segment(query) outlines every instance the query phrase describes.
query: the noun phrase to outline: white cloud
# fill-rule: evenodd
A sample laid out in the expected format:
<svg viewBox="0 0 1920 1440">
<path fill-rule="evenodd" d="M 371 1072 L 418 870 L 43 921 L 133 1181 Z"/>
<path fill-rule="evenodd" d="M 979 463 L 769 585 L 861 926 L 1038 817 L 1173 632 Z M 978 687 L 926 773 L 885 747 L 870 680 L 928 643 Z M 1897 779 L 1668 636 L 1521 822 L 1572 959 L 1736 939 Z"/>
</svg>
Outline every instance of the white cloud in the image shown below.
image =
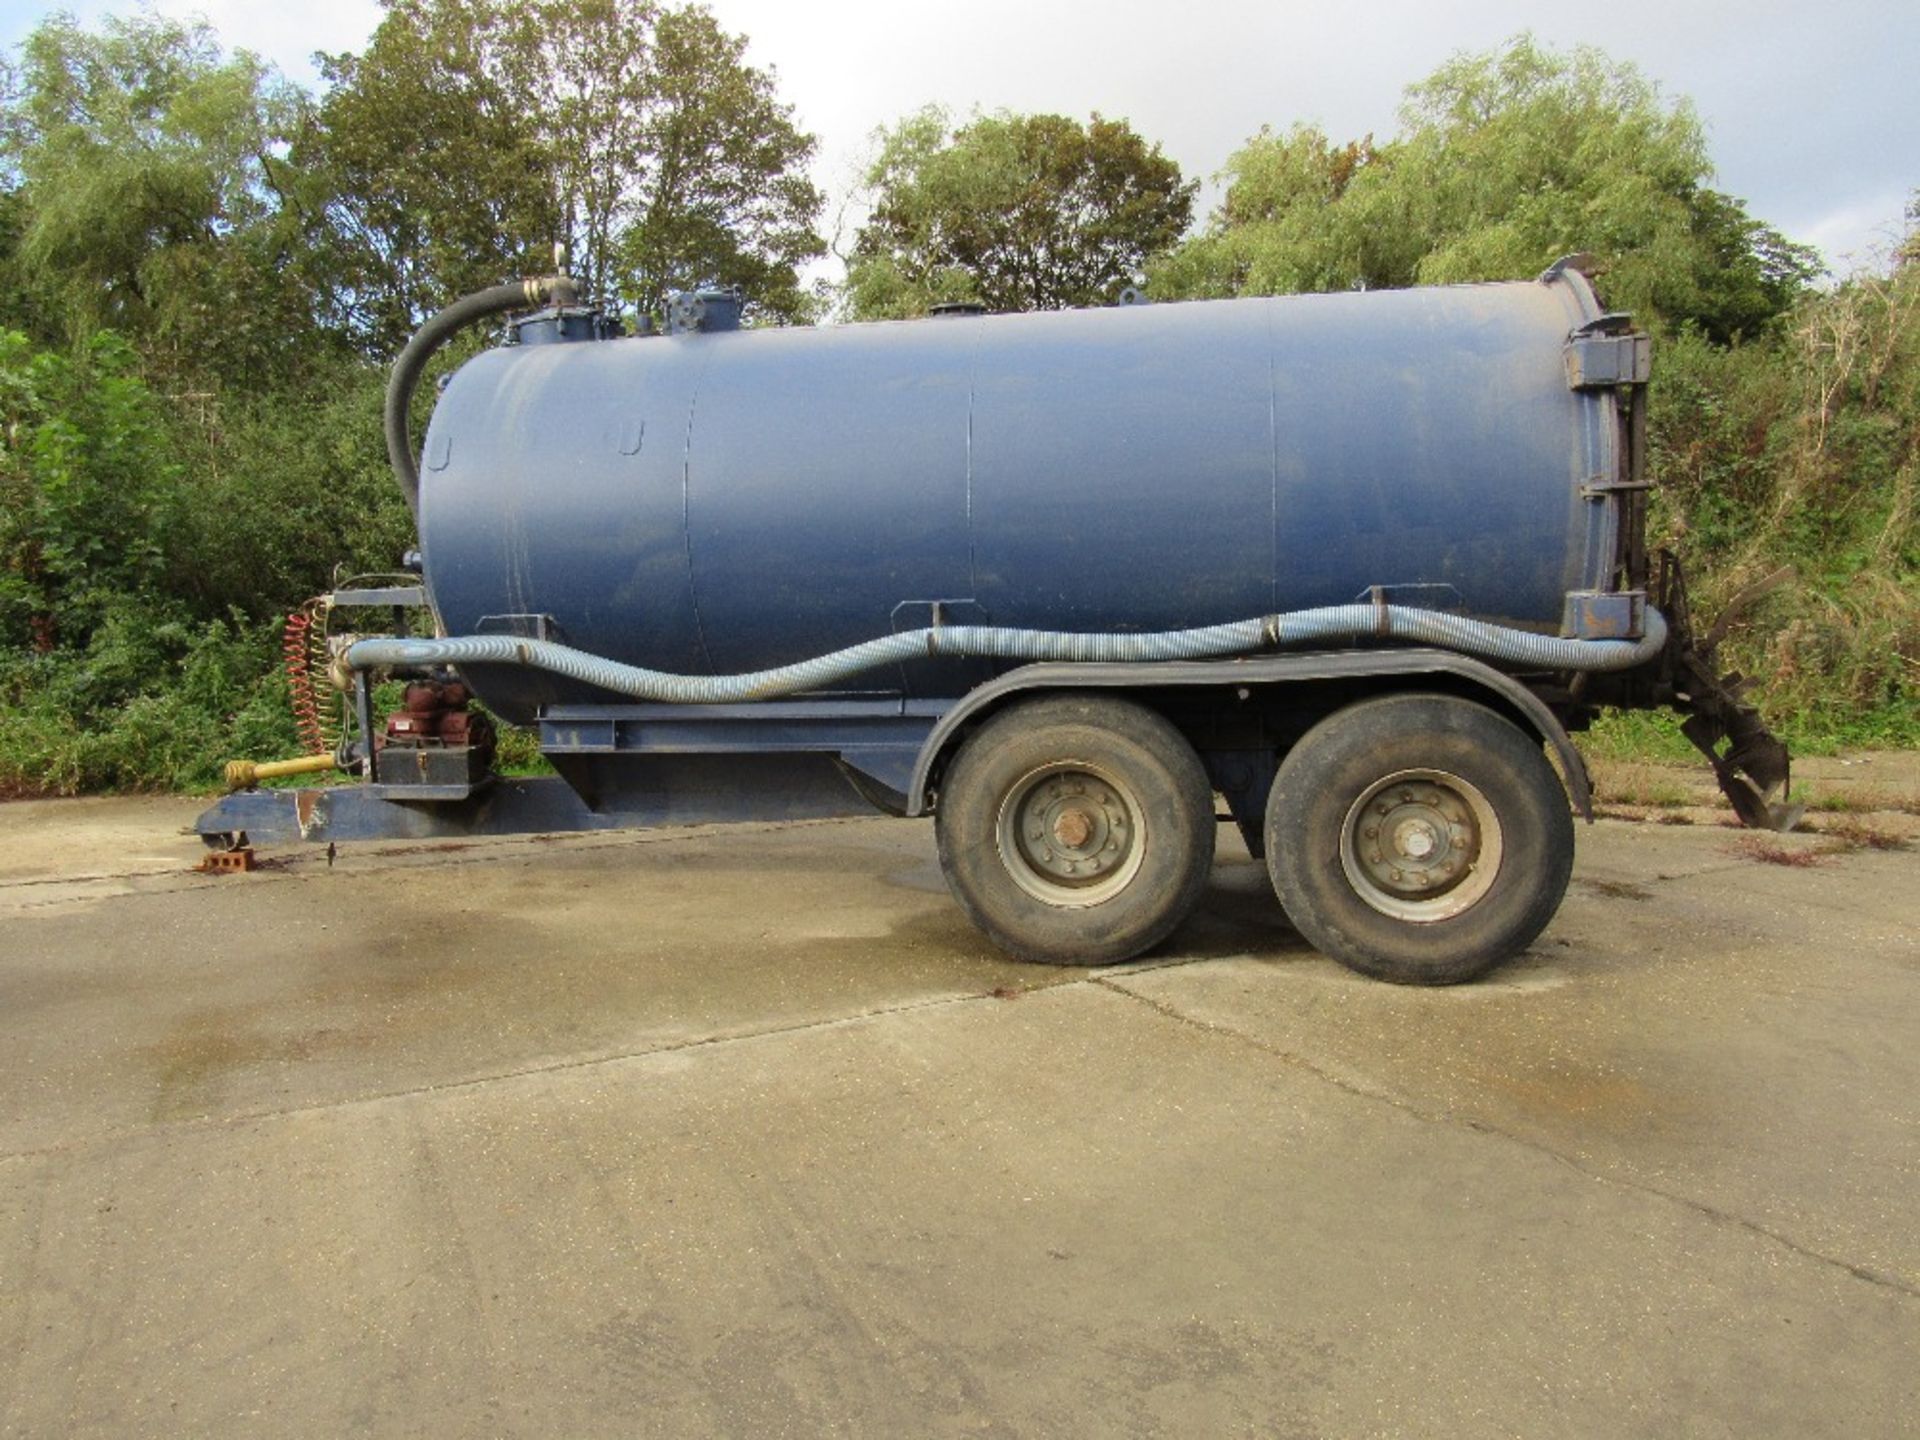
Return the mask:
<svg viewBox="0 0 1920 1440">
<path fill-rule="evenodd" d="M 1904 233 L 1904 214 L 1907 197 L 1903 191 L 1890 190 L 1858 203 L 1850 204 L 1819 216 L 1797 229 L 1798 238 L 1822 251 L 1836 280 L 1858 269 L 1882 269 Z"/>
<path fill-rule="evenodd" d="M 330 0 L 309 6 L 243 0 L 161 0 L 156 9 L 184 18 L 196 15 L 204 17 L 231 47 L 248 49 L 274 62 L 289 76 L 309 83 L 318 78 L 310 62 L 315 51 L 338 52 L 360 50 L 378 23 L 382 12 L 375 0 Z"/>
<path fill-rule="evenodd" d="M 377 0 L 326 0 L 322 3 L 305 5 L 258 0 L 150 0 L 150 8 L 162 15 L 181 20 L 205 19 L 228 47 L 249 50 L 276 65 L 291 78 L 309 85 L 317 84 L 318 74 L 310 59 L 315 51 L 358 51 L 378 23 L 381 13 Z M 134 3 L 113 3 L 109 0 L 73 0 L 35 14 L 16 4 L 0 12 L 0 42 L 16 43 L 51 9 L 69 10 L 84 24 L 94 24 L 108 14 L 131 14 L 139 7 Z"/>
</svg>

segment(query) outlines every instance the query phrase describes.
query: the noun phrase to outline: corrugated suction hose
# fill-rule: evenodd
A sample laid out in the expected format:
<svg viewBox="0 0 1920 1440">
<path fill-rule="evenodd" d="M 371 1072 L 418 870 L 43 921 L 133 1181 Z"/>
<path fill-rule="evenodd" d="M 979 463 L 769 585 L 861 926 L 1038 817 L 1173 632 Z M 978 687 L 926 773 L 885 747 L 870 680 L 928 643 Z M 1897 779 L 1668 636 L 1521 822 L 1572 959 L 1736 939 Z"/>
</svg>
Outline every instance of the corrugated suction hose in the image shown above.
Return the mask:
<svg viewBox="0 0 1920 1440">
<path fill-rule="evenodd" d="M 578 292 L 571 276 L 560 274 L 499 285 L 464 297 L 434 315 L 414 334 L 394 364 L 385 398 L 384 429 L 390 464 L 412 511 L 419 514 L 419 474 L 409 430 L 410 403 L 427 363 L 456 333 L 477 321 L 515 310 L 529 310 L 550 303 L 563 306 L 577 304 Z"/>
<path fill-rule="evenodd" d="M 881 666 L 934 656 L 1046 661 L 1143 662 L 1229 657 L 1367 638 L 1386 638 L 1429 645 L 1527 669 L 1547 671 L 1613 671 L 1633 668 L 1659 655 L 1668 635 L 1664 619 L 1649 606 L 1643 636 L 1637 640 L 1579 640 L 1544 636 L 1428 610 L 1392 605 L 1352 604 L 1307 610 L 1192 629 L 1141 634 L 1084 634 L 963 625 L 901 632 L 791 665 L 736 675 L 688 676 L 627 665 L 548 641 L 501 636 L 457 637 L 437 640 L 390 638 L 360 640 L 346 654 L 354 669 L 502 664 L 544 670 L 637 700 L 690 704 L 716 704 L 770 699 L 824 688 Z"/>
</svg>

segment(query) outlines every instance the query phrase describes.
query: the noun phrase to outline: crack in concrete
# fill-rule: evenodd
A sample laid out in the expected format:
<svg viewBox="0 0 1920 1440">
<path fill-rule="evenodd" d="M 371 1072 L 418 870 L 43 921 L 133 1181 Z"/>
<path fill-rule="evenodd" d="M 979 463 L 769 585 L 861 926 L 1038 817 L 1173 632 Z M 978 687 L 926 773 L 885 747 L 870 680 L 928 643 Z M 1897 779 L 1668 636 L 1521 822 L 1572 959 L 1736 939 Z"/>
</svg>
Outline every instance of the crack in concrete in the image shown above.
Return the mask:
<svg viewBox="0 0 1920 1440">
<path fill-rule="evenodd" d="M 0 901 L 11 891 L 51 885 L 97 885 L 158 880 L 159 884 L 77 894 L 39 902 L 0 906 L 0 914 L 229 886 L 311 882 L 332 876 L 336 879 L 376 878 L 373 871 L 356 868 L 367 861 L 400 861 L 389 869 L 437 869 L 512 861 L 535 855 L 585 853 L 706 838 L 722 827 L 732 834 L 756 834 L 864 823 L 866 817 L 822 818 L 605 831 L 544 832 L 470 839 L 448 836 L 403 843 L 388 841 L 341 841 L 340 849 L 378 845 L 387 847 L 338 865 L 328 862 L 321 842 L 297 842 L 271 848 L 274 853 L 262 856 L 261 869 L 242 875 L 213 875 L 198 871 L 186 861 L 172 867 L 51 876 L 0 877 Z"/>
<path fill-rule="evenodd" d="M 984 1001 L 1004 1001 L 1043 991 L 1107 983 L 1107 977 L 1090 975 L 1036 983 L 1009 995 L 1003 988 L 944 995 L 835 1016 L 809 1019 L 724 1034 L 708 1035 L 620 1052 L 576 1057 L 515 1067 L 461 1079 L 351 1095 L 299 1105 L 193 1117 L 108 1130 L 73 1141 L 0 1152 L 0 1165 L 69 1154 L 128 1141 L 162 1131 L 205 1130 L 481 1087 L 498 1082 L 535 1077 L 852 1025 L 873 1019 Z M 1107 971 L 1128 976 L 1204 963 L 1202 958 L 1171 958 L 1130 963 Z"/>
<path fill-rule="evenodd" d="M 1229 1040 L 1281 1061 L 1352 1097 L 1385 1105 L 1426 1124 L 1450 1126 L 1503 1140 L 1546 1157 L 1588 1180 L 1664 1200 L 1715 1222 L 1740 1228 L 1806 1259 L 1911 1299 L 1920 1299 L 1920 1289 L 1898 1277 L 1822 1252 L 1749 1218 L 1636 1179 L 1597 1171 L 1544 1143 L 1474 1117 L 1424 1109 L 1387 1090 L 1366 1086 L 1248 1033 L 1191 1015 L 1170 1003 L 1129 988 L 1120 982 L 1132 976 L 1205 963 L 1206 957 L 1137 962 L 1119 971 L 1033 985 L 1018 993 L 1085 987 L 1107 991 L 1210 1038 Z M 461 1079 L 285 1107 L 211 1116 L 117 1130 L 71 1142 L 0 1153 L 0 1165 L 65 1155 L 126 1142 L 160 1131 L 215 1130 L 272 1120 L 468 1090 L 494 1084 L 849 1026 L 892 1016 L 1011 998 L 1001 990 L 948 995 L 729 1034 L 704 1036 L 634 1050 L 527 1065 Z"/>
<path fill-rule="evenodd" d="M 840 1015 L 802 1020 L 731 1033 L 697 1037 L 608 1054 L 580 1056 L 505 1069 L 460 1079 L 337 1097 L 303 1104 L 153 1122 L 139 1127 L 120 1127 L 68 1142 L 0 1152 L 0 1165 L 73 1154 L 122 1143 L 160 1132 L 209 1130 L 472 1089 L 496 1083 L 556 1074 L 853 1025 L 890 1016 L 1009 997 L 990 990 L 944 995 Z M 1022 994 L 1083 984 L 1082 980 L 1065 980 L 1028 987 Z"/>
<path fill-rule="evenodd" d="M 83 884 L 177 875 L 183 873 L 180 867 L 171 865 L 150 869 L 119 872 L 88 873 L 17 878 L 0 878 L 0 894 L 15 889 L 58 884 Z"/>
<path fill-rule="evenodd" d="M 1489 1121 L 1448 1112 L 1427 1110 L 1389 1091 L 1363 1086 L 1298 1054 L 1241 1031 L 1187 1014 L 1168 1002 L 1130 989 L 1109 976 L 1092 976 L 1088 983 L 1139 1003 L 1163 1017 L 1213 1037 L 1235 1041 L 1300 1070 L 1350 1096 L 1386 1105 L 1426 1124 L 1456 1127 L 1510 1142 L 1551 1159 L 1586 1179 L 1665 1200 L 1716 1222 L 1737 1227 L 1780 1246 L 1797 1255 L 1911 1299 L 1920 1299 L 1920 1288 L 1900 1278 L 1818 1250 L 1758 1222 L 1699 1200 L 1629 1177 L 1598 1171 L 1541 1141 L 1503 1129 Z"/>
</svg>

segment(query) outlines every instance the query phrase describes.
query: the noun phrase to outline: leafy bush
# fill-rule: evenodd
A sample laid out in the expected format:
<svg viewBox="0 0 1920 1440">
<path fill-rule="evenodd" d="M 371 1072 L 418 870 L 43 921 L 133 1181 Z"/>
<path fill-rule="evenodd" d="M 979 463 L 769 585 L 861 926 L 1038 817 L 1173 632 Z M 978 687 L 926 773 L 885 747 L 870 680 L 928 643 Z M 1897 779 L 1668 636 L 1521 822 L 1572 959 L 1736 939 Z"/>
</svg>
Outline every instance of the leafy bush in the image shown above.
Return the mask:
<svg viewBox="0 0 1920 1440">
<path fill-rule="evenodd" d="M 1920 468 L 1920 266 L 1906 262 L 1886 277 L 1864 275 L 1801 304 L 1781 329 L 1757 342 L 1722 349 L 1689 332 L 1663 347 L 1656 369 L 1652 433 L 1659 479 L 1654 524 L 1694 567 L 1697 610 L 1709 618 L 1737 592 L 1785 564 L 1795 568 L 1796 582 L 1769 595 L 1728 641 L 1727 660 L 1758 680 L 1758 695 L 1769 718 L 1804 743 L 1920 744 L 1920 527 L 1916 526 L 1915 490 Z"/>
<path fill-rule="evenodd" d="M 180 518 L 165 584 L 205 614 L 222 614 L 236 606 L 255 614 L 285 611 L 326 587 L 334 564 L 355 572 L 390 571 L 413 541 L 413 521 L 388 466 L 380 420 L 385 373 L 361 364 L 318 382 L 298 395 L 216 397 L 184 414 L 174 428 L 189 499 Z"/>
<path fill-rule="evenodd" d="M 252 622 L 239 612 L 224 620 L 197 621 L 152 609 L 136 598 L 124 597 L 111 605 L 84 648 L 64 648 L 42 654 L 8 651 L 0 661 L 0 795 L 69 794 L 100 790 L 203 789 L 215 784 L 224 760 L 239 755 L 286 755 L 298 752 L 283 681 L 277 666 L 277 622 Z"/>
<path fill-rule="evenodd" d="M 181 584 L 183 576 L 208 574 L 203 497 L 188 480 L 194 447 L 163 403 L 134 372 L 133 352 L 118 338 L 103 332 L 75 358 L 36 347 L 18 332 L 0 331 L 0 793 L 69 793 L 91 789 L 204 785 L 231 753 L 282 753 L 292 745 L 292 728 L 276 662 L 278 621 L 273 597 L 223 605 L 211 587 Z M 235 536 L 236 558 L 244 563 L 259 553 Z"/>
<path fill-rule="evenodd" d="M 23 334 L 0 330 L 0 643 L 45 653 L 72 636 L 83 641 L 117 595 L 150 591 L 159 577 L 179 505 L 176 464 L 156 399 L 133 372 L 133 354 L 115 335 L 97 335 L 77 360 L 35 348 Z"/>
</svg>

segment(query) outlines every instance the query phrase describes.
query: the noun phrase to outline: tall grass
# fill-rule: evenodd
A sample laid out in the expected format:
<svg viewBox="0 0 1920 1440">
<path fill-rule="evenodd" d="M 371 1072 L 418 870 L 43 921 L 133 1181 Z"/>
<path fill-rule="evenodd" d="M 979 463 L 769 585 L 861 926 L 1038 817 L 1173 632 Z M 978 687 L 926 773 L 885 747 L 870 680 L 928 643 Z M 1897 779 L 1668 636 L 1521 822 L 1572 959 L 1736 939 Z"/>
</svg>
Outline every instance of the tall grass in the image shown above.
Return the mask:
<svg viewBox="0 0 1920 1440">
<path fill-rule="evenodd" d="M 1722 349 L 1685 334 L 1666 346 L 1656 368 L 1653 419 L 1654 457 L 1660 481 L 1653 522 L 1661 537 L 1691 561 L 1697 613 L 1710 619 L 1731 596 L 1783 565 L 1793 566 L 1797 580 L 1765 597 L 1732 633 L 1723 651 L 1723 662 L 1755 678 L 1755 696 L 1772 723 L 1804 747 L 1920 744 L 1920 533 L 1914 496 L 1920 477 L 1920 264 L 1906 263 L 1884 277 L 1865 275 L 1803 303 L 1779 332 L 1757 343 Z"/>
</svg>

